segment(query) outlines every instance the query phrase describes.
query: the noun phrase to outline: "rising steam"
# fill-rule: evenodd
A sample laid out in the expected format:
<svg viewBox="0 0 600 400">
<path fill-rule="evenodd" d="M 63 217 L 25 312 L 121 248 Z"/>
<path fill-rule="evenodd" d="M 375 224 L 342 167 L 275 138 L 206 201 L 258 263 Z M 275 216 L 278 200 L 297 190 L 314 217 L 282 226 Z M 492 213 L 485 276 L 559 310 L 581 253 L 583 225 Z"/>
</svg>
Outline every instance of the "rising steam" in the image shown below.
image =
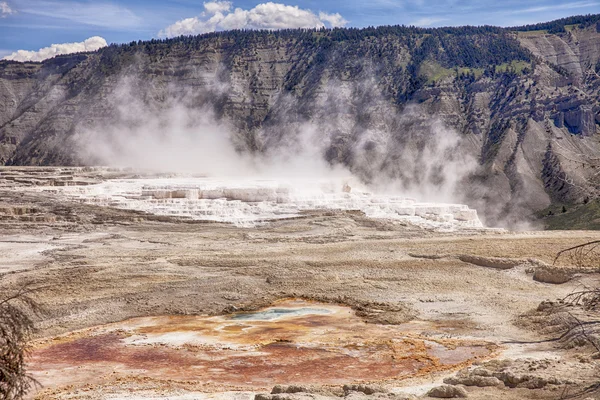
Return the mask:
<svg viewBox="0 0 600 400">
<path fill-rule="evenodd" d="M 359 83 L 331 82 L 312 104 L 301 104 L 300 100 L 289 94 L 282 94 L 276 99 L 269 120 L 253 132 L 239 131 L 234 122 L 218 112 L 218 98 L 231 96 L 231 87 L 217 79 L 217 74 L 203 74 L 197 78 L 209 83 L 196 91 L 173 86 L 158 88 L 146 81 L 143 85 L 134 77 L 123 78 L 108 103 L 111 108 L 110 117 L 87 127 L 80 126 L 76 136 L 81 158 L 91 163 L 167 172 L 184 172 L 219 177 L 332 179 L 354 177 L 378 192 L 414 197 L 422 200 L 441 202 L 460 202 L 459 189 L 461 182 L 476 166 L 476 162 L 463 151 L 463 139 L 455 132 L 444 127 L 440 121 L 424 114 L 417 105 L 399 111 L 382 96 L 372 78 L 367 76 Z M 256 147 L 250 148 L 245 139 L 251 134 Z"/>
</svg>

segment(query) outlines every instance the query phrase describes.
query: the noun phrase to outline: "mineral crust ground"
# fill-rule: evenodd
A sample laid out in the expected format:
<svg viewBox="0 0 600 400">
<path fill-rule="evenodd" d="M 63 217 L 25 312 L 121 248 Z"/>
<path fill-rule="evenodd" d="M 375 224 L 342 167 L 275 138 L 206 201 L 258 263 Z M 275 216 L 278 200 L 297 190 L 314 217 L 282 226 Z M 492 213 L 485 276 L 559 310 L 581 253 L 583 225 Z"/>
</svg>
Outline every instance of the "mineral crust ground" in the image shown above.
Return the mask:
<svg viewBox="0 0 600 400">
<path fill-rule="evenodd" d="M 31 187 L 70 185 L 92 185 L 115 178 L 130 179 L 129 172 L 40 168 L 0 169 L 0 292 L 28 283 L 38 287 L 37 299 L 44 305 L 28 364 L 30 373 L 43 385 L 30 394 L 31 399 L 252 399 L 258 394 L 264 398 L 425 398 L 430 389 L 447 383 L 475 399 L 558 399 L 565 393 L 581 399 L 595 398 L 583 391 L 600 380 L 598 361 L 588 347 L 567 348 L 551 338 L 556 334 L 547 325 L 555 321 L 552 314 L 540 314 L 542 300 L 555 301 L 582 287 L 598 287 L 600 277 L 595 269 L 579 269 L 564 261 L 551 265 L 558 250 L 600 238 L 600 233 L 591 231 L 522 232 L 516 233 L 467 227 L 453 232 L 413 225 L 409 221 L 369 217 L 358 210 L 303 210 L 293 217 L 280 219 L 250 228 L 73 201 Z M 293 385 L 297 393 L 269 394 L 275 385 Z M 558 285 L 553 277 L 568 276 Z"/>
</svg>

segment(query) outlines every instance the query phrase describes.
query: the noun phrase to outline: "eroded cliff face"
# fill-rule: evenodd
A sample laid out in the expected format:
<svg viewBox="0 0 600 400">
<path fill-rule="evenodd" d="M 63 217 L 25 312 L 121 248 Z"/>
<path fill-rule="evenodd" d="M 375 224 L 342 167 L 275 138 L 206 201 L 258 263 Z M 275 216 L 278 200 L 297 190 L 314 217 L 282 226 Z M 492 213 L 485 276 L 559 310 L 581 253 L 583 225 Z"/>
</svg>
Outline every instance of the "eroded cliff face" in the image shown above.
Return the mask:
<svg viewBox="0 0 600 400">
<path fill-rule="evenodd" d="M 530 60 L 517 59 L 485 67 L 448 64 L 452 47 L 441 38 L 434 49 L 425 53 L 426 35 L 405 37 L 391 34 L 337 41 L 318 38 L 309 42 L 300 35 L 247 34 L 236 36 L 210 36 L 200 40 L 132 44 L 121 48 L 110 47 L 96 53 L 57 57 L 42 63 L 0 63 L 0 165 L 68 165 L 98 162 L 83 156 L 73 138 L 81 132 L 92 132 L 98 138 L 112 140 L 105 129 L 124 119 L 137 123 L 135 109 L 124 107 L 133 100 L 155 113 L 173 103 L 183 104 L 187 112 L 212 113 L 215 119 L 233 126 L 233 141 L 238 151 L 249 153 L 267 153 L 292 142 L 305 131 L 308 123 L 319 135 L 321 156 L 333 164 L 344 164 L 366 181 L 383 181 L 381 177 L 402 182 L 442 185 L 454 171 L 443 173 L 444 159 L 432 167 L 442 170 L 437 178 L 432 174 L 420 176 L 414 165 L 427 165 L 427 143 L 450 131 L 458 134 L 460 146 L 448 157 L 475 160 L 473 167 L 460 179 L 460 199 L 480 209 L 488 223 L 515 222 L 553 202 L 575 202 L 598 193 L 595 181 L 589 180 L 593 173 L 581 161 L 598 155 L 600 124 L 600 34 L 595 26 L 554 35 L 538 31 L 509 35 L 533 54 Z M 473 39 L 488 47 L 490 39 L 481 34 Z M 413 149 L 422 159 L 408 157 Z"/>
</svg>

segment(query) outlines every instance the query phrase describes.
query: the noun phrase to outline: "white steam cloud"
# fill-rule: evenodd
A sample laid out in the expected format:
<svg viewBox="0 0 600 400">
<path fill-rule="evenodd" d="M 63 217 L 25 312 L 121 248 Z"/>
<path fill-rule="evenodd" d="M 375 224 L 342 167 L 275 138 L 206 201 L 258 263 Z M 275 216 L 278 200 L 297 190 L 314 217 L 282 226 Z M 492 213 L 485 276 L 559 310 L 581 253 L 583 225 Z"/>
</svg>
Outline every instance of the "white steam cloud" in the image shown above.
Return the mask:
<svg viewBox="0 0 600 400">
<path fill-rule="evenodd" d="M 241 29 L 267 29 L 271 30 L 291 28 L 310 28 L 333 27 L 342 27 L 348 23 L 339 13 L 330 14 L 323 12 L 316 14 L 309 10 L 301 9 L 297 6 L 293 6 L 270 2 L 260 4 L 249 10 L 238 8 L 232 9 L 232 3 L 227 1 L 204 2 L 204 11 L 198 16 L 178 21 L 159 32 L 159 37 L 173 37 L 183 35 L 193 35 L 222 30 Z"/>
<path fill-rule="evenodd" d="M 330 82 L 316 99 L 309 120 L 299 117 L 300 100 L 290 94 L 279 94 L 270 122 L 253 133 L 241 132 L 231 121 L 219 116 L 214 104 L 231 95 L 232 89 L 228 83 L 220 82 L 216 72 L 202 72 L 195 78 L 207 84 L 201 89 L 187 89 L 180 87 L 166 87 L 134 77 L 122 79 L 115 94 L 107 98 L 102 119 L 78 128 L 75 141 L 81 159 L 88 163 L 157 171 L 200 174 L 218 178 L 234 177 L 292 179 L 334 179 L 355 177 L 378 192 L 443 202 L 462 202 L 458 192 L 462 179 L 476 167 L 476 160 L 465 155 L 463 138 L 416 106 L 400 112 L 387 103 L 378 91 L 375 78 L 367 76 L 355 83 Z M 370 113 L 375 117 L 366 126 L 357 115 Z M 244 140 L 249 133 L 255 137 L 255 149 L 250 149 Z M 330 152 L 350 152 L 344 157 L 327 157 Z M 341 134 L 343 141 L 354 143 L 350 147 L 338 146 Z M 361 98 L 361 110 L 355 107 Z"/>
<path fill-rule="evenodd" d="M 30 61 L 37 62 L 41 61 L 60 55 L 82 52 L 94 51 L 107 46 L 107 42 L 103 37 L 95 36 L 81 42 L 58 44 L 52 44 L 51 46 L 43 48 L 37 51 L 33 51 L 19 50 L 3 58 L 3 60 L 8 60 L 24 62 Z"/>
<path fill-rule="evenodd" d="M 343 162 L 355 176 L 378 192 L 414 197 L 422 200 L 442 202 L 460 202 L 465 201 L 459 191 L 466 177 L 477 168 L 477 160 L 469 154 L 465 138 L 452 129 L 448 128 L 437 118 L 418 105 L 407 106 L 401 111 L 387 100 L 380 90 L 377 79 L 369 66 L 365 65 L 363 74 L 354 82 L 331 79 L 315 99 L 309 112 L 310 120 L 305 121 L 298 111 L 302 108 L 292 96 L 278 101 L 280 109 L 275 113 L 280 117 L 273 126 L 263 127 L 259 133 L 257 140 L 272 158 L 282 150 L 298 148 L 296 136 L 302 132 L 314 130 L 316 139 L 310 143 L 319 143 L 312 151 L 314 157 L 330 159 L 334 163 Z"/>
<path fill-rule="evenodd" d="M 279 146 L 275 152 L 257 155 L 238 149 L 235 129 L 229 121 L 218 119 L 209 104 L 198 109 L 194 104 L 197 97 L 181 88 L 171 87 L 165 101 L 158 104 L 150 104 L 143 100 L 144 96 L 138 92 L 139 82 L 132 78 L 124 78 L 119 82 L 118 89 L 109 100 L 112 107 L 110 122 L 80 128 L 74 139 L 81 158 L 98 164 L 154 171 L 200 174 L 213 177 L 276 178 L 346 177 L 352 174 L 342 166 L 330 166 L 322 156 L 323 139 L 316 125 L 304 124 L 297 133 L 292 146 Z M 204 95 L 214 98 L 227 92 L 230 87 L 217 81 Z M 213 74 L 203 74 L 202 79 L 216 81 Z"/>
<path fill-rule="evenodd" d="M 2 1 L 1 3 L 0 1 L 0 18 L 4 18 L 8 16 L 9 15 L 16 13 L 15 12 L 6 1 Z"/>
<path fill-rule="evenodd" d="M 139 94 L 135 94 L 138 82 L 131 78 L 124 78 L 109 100 L 112 107 L 110 122 L 104 123 L 81 129 L 75 139 L 80 146 L 82 159 L 97 161 L 105 165 L 149 170 L 179 172 L 199 172 L 203 174 L 219 176 L 237 175 L 236 171 L 247 171 L 251 164 L 248 159 L 236 153 L 231 143 L 231 131 L 226 123 L 218 123 L 209 107 L 198 110 L 188 107 L 182 99 L 170 97 L 166 99 L 164 104 L 146 104 Z"/>
</svg>

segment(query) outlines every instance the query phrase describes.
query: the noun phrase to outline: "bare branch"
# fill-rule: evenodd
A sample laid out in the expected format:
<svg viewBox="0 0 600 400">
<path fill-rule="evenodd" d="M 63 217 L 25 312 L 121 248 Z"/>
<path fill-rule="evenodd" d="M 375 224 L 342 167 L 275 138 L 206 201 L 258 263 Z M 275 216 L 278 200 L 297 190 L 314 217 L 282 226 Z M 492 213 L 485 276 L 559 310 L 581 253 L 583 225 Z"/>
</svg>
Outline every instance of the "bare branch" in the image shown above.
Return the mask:
<svg viewBox="0 0 600 400">
<path fill-rule="evenodd" d="M 589 246 L 593 246 L 591 250 L 587 253 L 588 256 L 592 253 L 597 246 L 594 245 L 600 244 L 600 240 L 594 240 L 596 241 L 592 241 L 579 245 L 566 249 L 559 251 L 556 256 L 553 262 L 553 266 L 561 256 L 580 249 L 583 249 Z M 581 253 L 580 258 L 584 255 Z"/>
<path fill-rule="evenodd" d="M 19 400 L 34 386 L 39 384 L 25 372 L 25 360 L 29 351 L 28 340 L 34 329 L 33 317 L 42 313 L 41 307 L 32 296 L 36 290 L 29 285 L 25 284 L 14 290 L 0 296 L 0 400 Z"/>
</svg>

